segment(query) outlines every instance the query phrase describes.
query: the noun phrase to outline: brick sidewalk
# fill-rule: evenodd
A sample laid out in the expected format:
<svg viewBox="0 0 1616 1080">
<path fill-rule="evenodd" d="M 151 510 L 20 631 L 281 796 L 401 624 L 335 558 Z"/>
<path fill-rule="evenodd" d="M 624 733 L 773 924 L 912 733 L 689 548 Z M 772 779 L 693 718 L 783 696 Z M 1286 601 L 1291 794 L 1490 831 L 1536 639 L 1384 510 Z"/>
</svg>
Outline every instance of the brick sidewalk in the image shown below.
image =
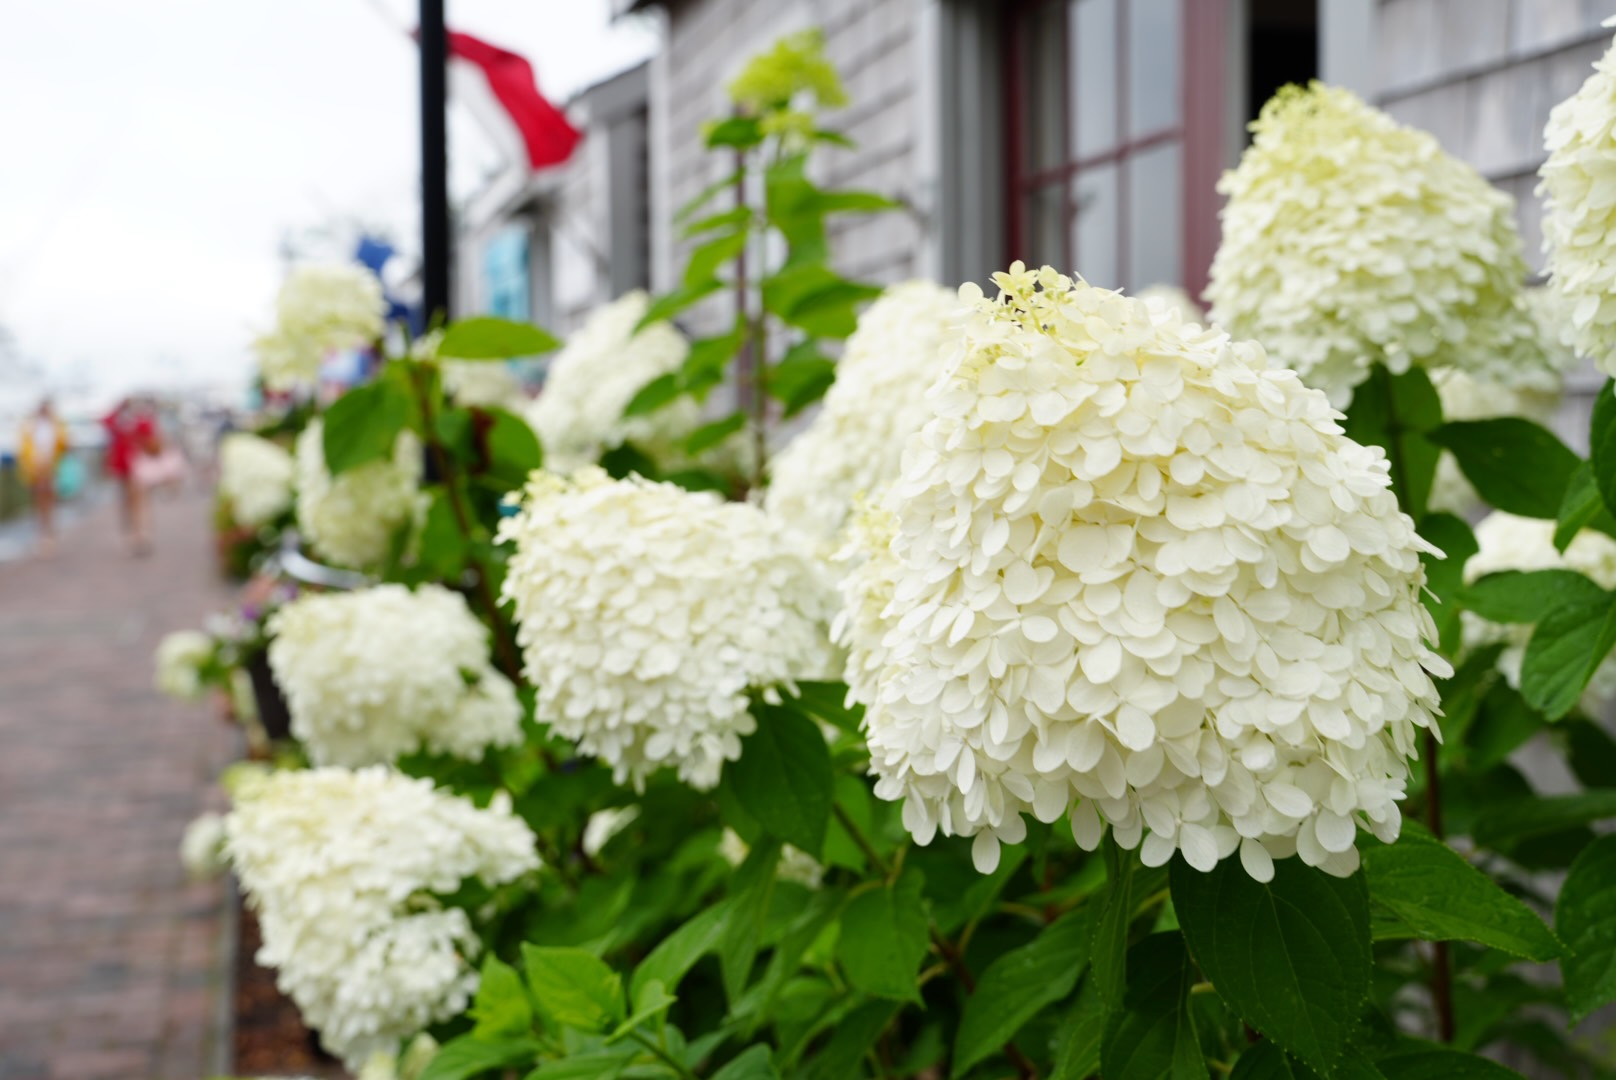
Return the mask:
<svg viewBox="0 0 1616 1080">
<path fill-rule="evenodd" d="M 213 781 L 237 750 L 237 736 L 208 706 L 175 704 L 152 689 L 151 654 L 161 636 L 229 605 L 234 592 L 214 576 L 207 500 L 197 493 L 154 506 L 155 555 L 132 560 L 122 547 L 112 506 L 104 504 L 66 532 L 56 559 L 0 565 L 0 1080 L 200 1080 L 213 1072 L 225 983 L 221 883 L 189 885 L 177 857 L 184 826 L 213 800 Z"/>
</svg>

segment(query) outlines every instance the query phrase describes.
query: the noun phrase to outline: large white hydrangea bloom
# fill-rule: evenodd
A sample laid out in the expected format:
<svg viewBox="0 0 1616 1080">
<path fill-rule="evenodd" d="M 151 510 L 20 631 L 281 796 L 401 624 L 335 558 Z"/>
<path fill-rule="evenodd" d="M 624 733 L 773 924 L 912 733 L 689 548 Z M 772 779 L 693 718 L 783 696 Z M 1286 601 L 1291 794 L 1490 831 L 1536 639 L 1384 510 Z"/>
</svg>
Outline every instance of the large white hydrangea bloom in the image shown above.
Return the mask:
<svg viewBox="0 0 1616 1080">
<path fill-rule="evenodd" d="M 622 412 L 642 387 L 662 375 L 678 370 L 690 350 L 684 336 L 667 321 L 654 322 L 635 334 L 634 328 L 650 307 L 650 298 L 644 291 L 634 291 L 596 309 L 551 361 L 543 390 L 526 413 L 529 421 L 541 438 L 548 468 L 565 473 L 596 461 L 601 454 L 629 441 L 659 456 L 701 424 L 699 404 L 687 396 L 651 414 L 625 419 Z"/>
<path fill-rule="evenodd" d="M 1541 343 L 1519 293 L 1527 272 L 1514 226 L 1512 198 L 1487 183 L 1472 167 L 1445 153 L 1431 135 L 1399 124 L 1345 90 L 1318 84 L 1285 87 L 1266 105 L 1252 127 L 1254 142 L 1218 187 L 1229 198 L 1223 213 L 1223 240 L 1212 264 L 1208 296 L 1212 320 L 1238 337 L 1261 341 L 1278 364 L 1296 370 L 1306 384 L 1325 390 L 1336 405 L 1344 405 L 1378 360 L 1396 373 L 1414 365 L 1459 367 L 1486 378 L 1519 365 L 1542 366 Z"/>
<path fill-rule="evenodd" d="M 277 329 L 257 336 L 251 344 L 257 359 L 259 373 L 266 388 L 272 391 L 287 391 L 312 385 L 318 381 L 324 352 L 315 342 L 294 338 Z"/>
<path fill-rule="evenodd" d="M 422 469 L 421 447 L 413 432 L 400 432 L 392 459 L 371 461 L 333 477 L 326 467 L 323 445 L 323 421 L 315 420 L 300 435 L 296 444 L 297 486 L 296 520 L 300 531 L 321 558 L 346 566 L 361 568 L 377 565 L 386 557 L 396 529 L 414 520 L 423 506 L 419 486 Z"/>
<path fill-rule="evenodd" d="M 1430 674 L 1449 669 L 1424 643 L 1436 634 L 1420 600 L 1422 543 L 1390 494 L 1384 453 L 1347 440 L 1323 394 L 1305 388 L 1291 371 L 1270 369 L 1261 347 L 1182 321 L 1178 313 L 1018 264 L 999 276 L 998 303 L 965 286 L 977 309 L 933 398 L 936 416 L 907 447 L 901 476 L 857 531 L 838 634 L 852 646 L 846 674 L 854 698 L 866 705 L 866 733 L 880 797 L 904 800 L 904 824 L 921 844 L 942 833 L 975 836 L 974 857 L 983 871 L 997 865 L 1000 843 L 1021 841 L 1026 810 L 1048 823 L 1068 811 L 1078 843 L 1092 850 L 1108 825 L 1119 843 L 1157 866 L 1179 851 L 1201 871 L 1237 851 L 1251 876 L 1266 881 L 1274 859 L 1293 855 L 1340 876 L 1358 866 L 1355 837 L 1360 826 L 1389 841 L 1399 833 L 1399 800 L 1421 729 L 1434 728 L 1438 696 Z"/>
<path fill-rule="evenodd" d="M 279 772 L 237 789 L 235 809 L 225 818 L 226 852 L 250 904 L 257 911 L 264 937 L 257 962 L 278 969 L 278 983 L 329 1049 L 355 1070 L 375 1051 L 395 1051 L 400 1040 L 463 1011 L 475 989 L 478 940 L 465 911 L 443 907 L 433 896 L 449 894 L 473 877 L 491 886 L 514 880 L 538 866 L 533 836 L 501 792 L 487 809 L 381 766 L 354 771 L 332 768 Z"/>
<path fill-rule="evenodd" d="M 1473 529 L 1479 550 L 1466 561 L 1464 575 L 1467 585 L 1486 575 L 1510 570 L 1525 571 L 1568 569 L 1584 574 L 1603 589 L 1616 589 L 1616 540 L 1591 528 L 1580 531 L 1563 554 L 1554 547 L 1553 537 L 1557 523 L 1493 511 Z M 1520 672 L 1533 627 L 1524 624 L 1502 625 L 1490 623 L 1469 612 L 1462 613 L 1465 646 L 1475 648 L 1503 641 L 1506 647 L 1499 656 L 1498 668 L 1512 687 L 1519 688 Z M 1581 698 L 1581 710 L 1591 716 L 1601 716 L 1616 694 L 1616 659 L 1608 658 L 1598 668 Z"/>
<path fill-rule="evenodd" d="M 1553 107 L 1545 131 L 1546 159 L 1540 170 L 1541 181 L 1536 193 L 1544 199 L 1543 235 L 1551 273 L 1550 284 L 1567 302 L 1573 348 L 1580 354 L 1591 358 L 1608 374 L 1616 374 L 1616 48 L 1613 44 L 1577 93 Z"/>
<path fill-rule="evenodd" d="M 957 294 L 930 282 L 914 281 L 889 288 L 862 316 L 837 367 L 836 379 L 813 421 L 772 462 L 766 507 L 806 534 L 829 540 L 842 527 L 857 496 L 885 485 L 897 474 L 904 443 L 931 415 L 924 393 L 941 372 L 941 356 L 950 317 L 961 309 Z"/>
<path fill-rule="evenodd" d="M 261 373 L 270 389 L 283 390 L 317 381 L 320 363 L 327 354 L 336 350 L 359 348 L 381 337 L 385 329 L 386 304 L 380 280 L 366 268 L 355 264 L 306 264 L 295 267 L 284 281 L 277 298 L 277 324 L 274 331 L 257 339 Z"/>
<path fill-rule="evenodd" d="M 154 657 L 155 672 L 154 683 L 158 690 L 179 700 L 193 700 L 201 697 L 204 687 L 201 674 L 201 667 L 213 658 L 216 643 L 209 634 L 196 630 L 182 630 L 169 633 L 160 641 Z"/>
<path fill-rule="evenodd" d="M 278 517 L 291 506 L 296 468 L 292 455 L 278 444 L 245 432 L 227 434 L 219 448 L 219 490 L 229 502 L 233 519 L 240 525 L 254 527 L 264 525 Z"/>
<path fill-rule="evenodd" d="M 420 749 L 479 761 L 489 746 L 510 746 L 519 743 L 522 711 L 512 682 L 490 665 L 487 629 L 469 609 L 463 596 L 437 585 L 426 585 L 413 592 L 401 585 L 387 584 L 348 593 L 307 594 L 280 608 L 269 620 L 269 661 L 291 712 L 291 729 L 317 765 L 356 766 L 388 762 Z"/>
<path fill-rule="evenodd" d="M 568 479 L 536 471 L 527 485 L 519 514 L 503 521 L 498 539 L 516 544 L 502 595 L 514 603 L 527 676 L 539 689 L 537 717 L 611 766 L 618 781 L 639 784 L 662 766 L 675 767 L 681 779 L 701 789 L 716 785 L 724 762 L 739 757 L 741 736 L 755 730 L 746 692 L 824 675 L 836 665 L 825 631 L 834 597 L 821 566 L 802 541 L 756 507 L 635 477 L 616 482 L 593 466 Z"/>
</svg>

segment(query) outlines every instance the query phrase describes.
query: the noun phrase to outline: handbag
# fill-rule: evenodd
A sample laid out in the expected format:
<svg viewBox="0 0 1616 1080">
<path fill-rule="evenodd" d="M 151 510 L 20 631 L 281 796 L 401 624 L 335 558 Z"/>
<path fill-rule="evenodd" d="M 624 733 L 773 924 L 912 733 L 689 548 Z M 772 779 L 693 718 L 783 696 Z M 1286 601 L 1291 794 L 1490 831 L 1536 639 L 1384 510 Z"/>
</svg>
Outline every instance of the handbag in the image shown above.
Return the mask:
<svg viewBox="0 0 1616 1080">
<path fill-rule="evenodd" d="M 184 460 L 178 451 L 172 448 L 168 448 L 156 453 L 138 453 L 133 463 L 133 479 L 143 487 L 150 487 L 172 482 L 178 482 L 184 478 L 186 468 Z"/>
</svg>

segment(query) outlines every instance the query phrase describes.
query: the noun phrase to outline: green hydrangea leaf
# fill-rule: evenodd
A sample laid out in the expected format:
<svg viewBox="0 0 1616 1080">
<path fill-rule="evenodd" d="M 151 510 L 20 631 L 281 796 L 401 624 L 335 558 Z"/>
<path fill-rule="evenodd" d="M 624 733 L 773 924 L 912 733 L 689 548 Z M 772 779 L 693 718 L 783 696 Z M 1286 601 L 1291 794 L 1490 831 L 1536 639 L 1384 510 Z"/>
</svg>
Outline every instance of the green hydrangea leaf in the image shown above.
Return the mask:
<svg viewBox="0 0 1616 1080">
<path fill-rule="evenodd" d="M 1390 909 L 1414 935 L 1424 940 L 1471 940 L 1530 960 L 1547 961 L 1559 956 L 1564 948 L 1541 919 L 1527 906 L 1414 821 L 1405 821 L 1400 839 L 1394 844 L 1369 847 L 1363 854 L 1363 868 L 1372 902 Z"/>
<path fill-rule="evenodd" d="M 1362 873 L 1344 879 L 1332 877 L 1293 858 L 1275 861 L 1273 881 L 1263 884 L 1249 877 L 1238 859 L 1224 859 L 1209 873 L 1197 872 L 1178 856 L 1171 865 L 1172 899 L 1190 950 L 1219 995 L 1246 1023 L 1325 1076 L 1335 1075 L 1370 987 L 1371 941 L 1368 893 Z"/>
<path fill-rule="evenodd" d="M 1574 1024 L 1599 1007 L 1616 1001 L 1616 836 L 1602 836 L 1592 843 L 1575 859 L 1557 900 L 1555 920 L 1557 928 L 1571 952 L 1561 960 L 1567 1002 Z"/>
</svg>

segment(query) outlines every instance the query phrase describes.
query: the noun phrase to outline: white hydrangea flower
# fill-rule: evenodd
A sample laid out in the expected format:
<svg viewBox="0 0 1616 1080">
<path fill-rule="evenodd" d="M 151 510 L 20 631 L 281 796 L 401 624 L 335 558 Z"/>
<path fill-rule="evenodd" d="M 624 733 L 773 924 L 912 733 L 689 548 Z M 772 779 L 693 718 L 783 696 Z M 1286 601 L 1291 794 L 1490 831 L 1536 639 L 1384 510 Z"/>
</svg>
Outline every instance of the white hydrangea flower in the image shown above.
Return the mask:
<svg viewBox="0 0 1616 1080">
<path fill-rule="evenodd" d="M 229 502 L 233 519 L 240 525 L 254 527 L 265 525 L 285 512 L 292 504 L 296 467 L 292 455 L 278 444 L 245 432 L 228 434 L 222 441 L 219 450 L 219 490 Z"/>
<path fill-rule="evenodd" d="M 180 850 L 182 864 L 191 880 L 202 881 L 216 877 L 226 870 L 225 847 L 226 834 L 223 816 L 212 811 L 200 815 L 187 826 L 182 838 Z"/>
<path fill-rule="evenodd" d="M 806 535 L 831 539 L 845 522 L 856 496 L 887 484 L 897 473 L 904 443 L 930 416 L 924 393 L 942 371 L 942 353 L 950 317 L 961 311 L 957 293 L 930 282 L 914 281 L 891 287 L 864 312 L 837 366 L 836 378 L 814 420 L 771 462 L 766 507 Z"/>
<path fill-rule="evenodd" d="M 518 745 L 522 712 L 513 684 L 489 662 L 489 633 L 459 594 L 437 585 L 425 585 L 413 592 L 401 585 L 388 584 L 346 593 L 307 594 L 280 608 L 269 620 L 269 661 L 291 712 L 291 729 L 317 765 L 356 766 L 389 762 L 420 749 L 479 761 L 488 747 Z"/>
<path fill-rule="evenodd" d="M 514 603 L 527 676 L 538 689 L 538 718 L 613 768 L 615 779 L 640 785 L 657 767 L 674 766 L 682 780 L 704 790 L 716 784 L 724 761 L 739 757 L 741 736 L 755 730 L 746 692 L 824 675 L 836 665 L 825 631 L 833 598 L 823 566 L 806 551 L 806 544 L 757 508 L 635 477 L 617 482 L 593 466 L 567 480 L 542 471 L 530 477 L 519 514 L 503 521 L 498 539 L 515 543 L 503 595 Z"/>
<path fill-rule="evenodd" d="M 261 336 L 256 343 L 262 377 L 271 390 L 285 390 L 317 381 L 322 360 L 333 351 L 363 347 L 381 337 L 385 329 L 386 304 L 380 280 L 366 268 L 355 264 L 304 264 L 294 268 L 283 283 L 277 298 L 277 326 L 271 333 Z"/>
<path fill-rule="evenodd" d="M 1157 284 L 1143 288 L 1135 293 L 1136 298 L 1148 304 L 1160 306 L 1168 310 L 1176 310 L 1182 320 L 1192 322 L 1202 322 L 1205 318 L 1204 310 L 1188 292 L 1178 285 L 1164 284 Z"/>
<path fill-rule="evenodd" d="M 784 844 L 781 849 L 774 875 L 777 880 L 793 882 L 811 889 L 821 888 L 825 868 L 810 855 L 789 844 Z M 733 829 L 726 827 L 721 835 L 719 847 L 719 855 L 733 867 L 739 867 L 750 854 L 750 847 Z"/>
<path fill-rule="evenodd" d="M 1548 156 L 1539 172 L 1541 179 L 1535 194 L 1544 199 L 1543 230 L 1545 252 L 1549 255 L 1550 285 L 1566 300 L 1570 324 L 1570 342 L 1578 353 L 1592 358 L 1606 374 L 1616 374 L 1616 217 L 1616 45 L 1612 45 L 1577 92 L 1553 108 L 1543 135 Z"/>
<path fill-rule="evenodd" d="M 455 404 L 464 407 L 502 408 L 520 412 L 526 407 L 527 399 L 520 381 L 509 364 L 500 362 L 451 361 L 442 364 L 442 374 L 446 393 Z"/>
<path fill-rule="evenodd" d="M 386 558 L 395 530 L 415 520 L 424 505 L 419 487 L 422 470 L 420 441 L 409 431 L 399 433 L 392 459 L 369 461 L 334 478 L 327 470 L 322 442 L 323 421 L 315 420 L 299 435 L 296 447 L 297 481 L 296 517 L 299 530 L 320 557 L 341 565 L 362 568 L 379 564 Z"/>
<path fill-rule="evenodd" d="M 650 298 L 644 291 L 633 291 L 595 310 L 550 362 L 544 387 L 527 412 L 527 418 L 540 437 L 549 469 L 566 473 L 596 461 L 602 453 L 629 441 L 659 457 L 701 424 L 700 406 L 687 396 L 651 414 L 625 419 L 622 412 L 641 388 L 658 377 L 681 368 L 690 347 L 681 333 L 667 321 L 654 322 L 636 334 L 633 329 L 650 307 Z"/>
<path fill-rule="evenodd" d="M 853 550 L 867 561 L 844 579 L 845 608 L 836 630 L 851 647 L 846 680 L 862 704 L 878 796 L 902 801 L 905 826 L 924 845 L 937 833 L 975 836 L 974 859 L 984 872 L 997 865 L 1000 844 L 1025 837 L 1024 811 L 1048 823 L 1068 811 L 1078 843 L 1093 850 L 1105 829 L 1153 866 L 1180 852 L 1201 871 L 1238 850 L 1250 875 L 1266 881 L 1274 859 L 1294 855 L 1337 876 L 1353 872 L 1359 826 L 1389 841 L 1400 829 L 1399 805 L 1421 729 L 1434 729 L 1438 696 L 1430 674 L 1450 670 L 1425 644 L 1436 632 L 1419 599 L 1424 545 L 1390 493 L 1384 452 L 1348 441 L 1323 394 L 1305 388 L 1291 371 L 1270 369 L 1261 347 L 1181 320 L 1176 312 L 1015 264 L 994 304 L 969 284 L 960 291 L 978 304 L 944 379 L 932 391 L 935 416 L 914 440 L 880 510 L 861 516 Z"/>
<path fill-rule="evenodd" d="M 167 634 L 160 642 L 155 654 L 155 685 L 158 690 L 179 700 L 195 700 L 202 695 L 204 688 L 200 669 L 214 656 L 215 642 L 208 634 L 194 630 L 183 630 Z"/>
<path fill-rule="evenodd" d="M 381 337 L 385 329 L 386 302 L 380 280 L 365 267 L 355 264 L 305 264 L 293 268 L 281 287 L 277 300 L 278 327 L 289 337 L 317 342 L 326 350 L 362 347 Z"/>
<path fill-rule="evenodd" d="M 475 989 L 478 940 L 466 912 L 441 906 L 434 896 L 452 893 L 471 878 L 493 886 L 514 880 L 538 866 L 531 831 L 511 813 L 508 796 L 499 792 L 487 809 L 381 766 L 354 771 L 332 768 L 278 772 L 236 789 L 236 807 L 226 819 L 226 852 L 250 904 L 257 910 L 264 938 L 257 962 L 278 969 L 278 983 L 329 1049 L 356 1070 L 377 1050 L 393 1051 L 400 1040 L 463 1011 Z"/>
<path fill-rule="evenodd" d="M 1502 511 L 1493 511 L 1473 529 L 1479 550 L 1467 560 L 1463 573 L 1467 584 L 1489 574 L 1512 570 L 1525 571 L 1568 569 L 1579 572 L 1606 590 L 1616 589 L 1616 539 L 1590 528 L 1579 531 L 1562 555 L 1553 544 L 1556 522 L 1516 516 Z M 1521 667 L 1533 627 L 1524 624 L 1502 625 L 1491 623 L 1468 611 L 1461 614 L 1466 648 L 1478 648 L 1501 641 L 1506 645 L 1496 665 L 1511 687 L 1519 689 Z M 1598 668 L 1580 699 L 1582 712 L 1599 717 L 1616 697 L 1616 658 L 1607 658 Z"/>
<path fill-rule="evenodd" d="M 259 373 L 266 388 L 272 391 L 287 391 L 314 384 L 318 381 L 324 354 L 317 344 L 311 341 L 294 338 L 277 329 L 254 338 L 252 346 L 258 362 Z"/>
<path fill-rule="evenodd" d="M 1223 213 L 1223 240 L 1210 269 L 1211 319 L 1237 337 L 1261 341 L 1277 364 L 1297 370 L 1304 382 L 1326 391 L 1336 405 L 1344 405 L 1378 360 L 1397 373 L 1413 365 L 1458 367 L 1484 378 L 1503 378 L 1517 366 L 1542 367 L 1541 343 L 1520 294 L 1526 271 L 1513 221 L 1513 200 L 1443 149 L 1431 135 L 1401 125 L 1347 91 L 1314 82 L 1309 88 L 1286 87 L 1267 103 L 1252 127 L 1254 142 L 1218 187 L 1229 198 Z"/>
</svg>

